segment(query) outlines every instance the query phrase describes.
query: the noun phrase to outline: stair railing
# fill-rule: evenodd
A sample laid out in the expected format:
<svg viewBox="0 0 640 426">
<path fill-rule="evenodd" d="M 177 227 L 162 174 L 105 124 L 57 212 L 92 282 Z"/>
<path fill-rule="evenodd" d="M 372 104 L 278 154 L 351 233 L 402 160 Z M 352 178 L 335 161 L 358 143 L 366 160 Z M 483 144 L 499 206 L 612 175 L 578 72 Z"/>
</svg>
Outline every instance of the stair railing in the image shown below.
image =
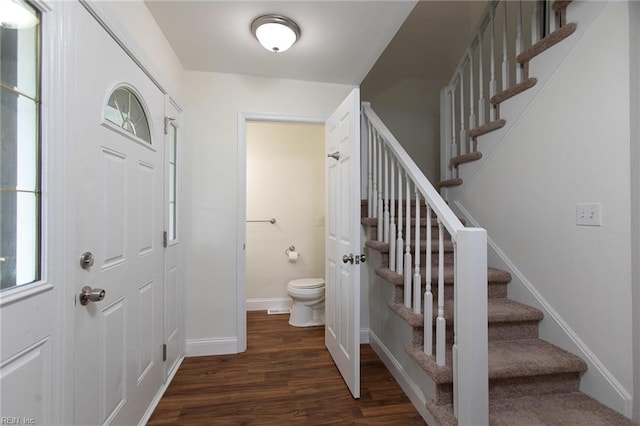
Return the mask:
<svg viewBox="0 0 640 426">
<path fill-rule="evenodd" d="M 454 410 L 459 424 L 488 425 L 488 353 L 487 320 L 487 264 L 486 233 L 485 229 L 464 227 L 460 221 L 389 130 L 371 108 L 369 103 L 362 103 L 363 146 L 367 151 L 368 164 L 362 167 L 367 171 L 368 205 L 368 217 L 378 218 L 378 240 L 389 244 L 389 269 L 404 277 L 404 305 L 417 314 L 424 314 L 424 351 L 427 356 L 433 357 L 438 366 L 450 365 L 453 370 Z M 445 312 L 445 231 L 450 237 L 454 248 L 453 273 L 454 304 L 453 324 L 447 322 Z M 424 210 L 426 229 L 424 268 L 421 267 L 421 215 Z M 447 348 L 447 329 L 453 329 L 453 341 L 451 347 Z M 437 302 L 434 308 L 434 285 L 437 285 Z M 432 232 L 437 232 L 437 243 L 432 237 Z M 413 208 L 415 218 L 412 222 L 411 213 Z M 423 290 L 422 270 L 425 274 Z"/>
<path fill-rule="evenodd" d="M 514 0 L 489 0 L 470 45 L 459 62 L 448 85 L 442 90 L 441 101 L 441 154 L 443 154 L 442 180 L 459 179 L 458 168 L 451 164 L 451 159 L 465 155 L 478 152 L 477 141 L 477 131 L 484 126 L 499 127 L 500 116 L 498 104 L 494 97 L 500 92 L 504 91 L 517 84 L 525 84 L 528 77 L 527 59 L 521 54 L 550 34 L 565 25 L 567 0 L 540 0 L 534 1 Z"/>
</svg>

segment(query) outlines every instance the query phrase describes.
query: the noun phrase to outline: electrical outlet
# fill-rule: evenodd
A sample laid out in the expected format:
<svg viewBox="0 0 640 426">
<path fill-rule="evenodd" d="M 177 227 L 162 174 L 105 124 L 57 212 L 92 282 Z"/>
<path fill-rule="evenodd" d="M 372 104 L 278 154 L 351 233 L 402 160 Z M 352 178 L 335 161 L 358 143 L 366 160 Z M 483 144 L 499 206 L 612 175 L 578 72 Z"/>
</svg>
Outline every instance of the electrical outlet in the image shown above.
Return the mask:
<svg viewBox="0 0 640 426">
<path fill-rule="evenodd" d="M 580 204 L 576 204 L 576 225 L 581 226 L 601 226 L 601 203 L 582 203 Z"/>
</svg>

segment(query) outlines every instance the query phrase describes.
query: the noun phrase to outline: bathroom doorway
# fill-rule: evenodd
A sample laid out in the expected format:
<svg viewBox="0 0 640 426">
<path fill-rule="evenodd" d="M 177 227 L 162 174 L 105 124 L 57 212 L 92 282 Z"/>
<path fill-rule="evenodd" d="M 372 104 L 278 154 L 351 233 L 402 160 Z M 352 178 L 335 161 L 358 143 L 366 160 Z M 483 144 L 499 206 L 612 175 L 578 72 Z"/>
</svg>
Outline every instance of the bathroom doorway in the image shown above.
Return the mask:
<svg viewBox="0 0 640 426">
<path fill-rule="evenodd" d="M 256 121 L 246 121 L 246 248 L 245 285 L 246 311 L 268 311 L 274 314 L 288 315 L 291 301 L 287 293 L 287 283 L 293 279 L 306 278 L 324 278 L 325 260 L 325 192 L 324 123 L 277 121 Z"/>
</svg>

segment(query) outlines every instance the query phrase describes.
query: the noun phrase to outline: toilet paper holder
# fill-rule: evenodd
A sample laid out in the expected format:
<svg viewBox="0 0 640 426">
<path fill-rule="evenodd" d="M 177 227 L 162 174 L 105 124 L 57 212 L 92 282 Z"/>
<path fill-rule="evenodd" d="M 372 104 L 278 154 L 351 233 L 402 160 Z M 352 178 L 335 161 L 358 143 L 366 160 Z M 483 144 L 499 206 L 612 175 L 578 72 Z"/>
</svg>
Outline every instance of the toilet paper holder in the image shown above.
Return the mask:
<svg viewBox="0 0 640 426">
<path fill-rule="evenodd" d="M 295 246 L 293 245 L 289 246 L 285 251 L 285 255 L 288 256 L 289 256 L 289 252 L 291 252 L 295 251 Z"/>
</svg>

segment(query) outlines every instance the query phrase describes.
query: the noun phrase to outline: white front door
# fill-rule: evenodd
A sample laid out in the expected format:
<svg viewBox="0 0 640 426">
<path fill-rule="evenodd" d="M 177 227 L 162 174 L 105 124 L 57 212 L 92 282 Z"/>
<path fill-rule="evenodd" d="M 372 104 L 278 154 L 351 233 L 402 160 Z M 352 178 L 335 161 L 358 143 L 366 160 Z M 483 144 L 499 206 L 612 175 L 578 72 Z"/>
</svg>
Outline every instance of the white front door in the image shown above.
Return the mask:
<svg viewBox="0 0 640 426">
<path fill-rule="evenodd" d="M 75 230 L 70 246 L 75 259 L 69 285 L 76 300 L 73 317 L 75 322 L 74 363 L 74 423 L 85 425 L 110 424 L 138 424 L 164 381 L 162 354 L 163 324 L 163 252 L 162 239 L 164 215 L 163 173 L 164 143 L 164 95 L 79 2 L 70 5 L 72 21 L 71 43 L 69 120 L 67 124 L 69 136 L 70 173 L 69 192 L 74 217 L 68 227 Z M 105 299 L 81 304 L 78 295 L 84 286 L 105 290 Z M 147 114 L 149 143 L 143 140 L 147 134 L 142 117 L 129 112 L 136 110 L 136 99 L 126 94 L 127 90 L 136 95 Z M 93 265 L 83 269 L 77 259 L 85 252 L 93 253 Z M 106 107 L 114 88 L 126 89 L 108 111 Z M 121 126 L 105 119 L 105 112 L 115 123 L 122 121 Z"/>
<path fill-rule="evenodd" d="M 327 215 L 326 260 L 325 344 L 355 399 L 360 397 L 360 252 L 360 140 L 359 89 L 354 89 L 327 121 L 325 127 L 326 137 Z"/>
</svg>

